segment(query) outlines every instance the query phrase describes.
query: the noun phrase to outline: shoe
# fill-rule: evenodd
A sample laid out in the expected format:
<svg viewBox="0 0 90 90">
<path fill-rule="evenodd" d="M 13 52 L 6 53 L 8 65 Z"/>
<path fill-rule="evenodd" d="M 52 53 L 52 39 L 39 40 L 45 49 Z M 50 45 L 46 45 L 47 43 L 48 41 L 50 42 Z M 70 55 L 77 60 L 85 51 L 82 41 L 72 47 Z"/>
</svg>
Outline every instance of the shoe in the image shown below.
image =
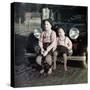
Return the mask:
<svg viewBox="0 0 90 90">
<path fill-rule="evenodd" d="M 56 70 L 56 66 L 53 66 L 53 70 Z"/>
<path fill-rule="evenodd" d="M 42 69 L 41 71 L 40 69 L 40 74 L 43 74 L 44 73 L 44 69 Z"/>
<path fill-rule="evenodd" d="M 49 76 L 52 72 L 52 68 L 50 68 L 48 72 Z"/>
</svg>

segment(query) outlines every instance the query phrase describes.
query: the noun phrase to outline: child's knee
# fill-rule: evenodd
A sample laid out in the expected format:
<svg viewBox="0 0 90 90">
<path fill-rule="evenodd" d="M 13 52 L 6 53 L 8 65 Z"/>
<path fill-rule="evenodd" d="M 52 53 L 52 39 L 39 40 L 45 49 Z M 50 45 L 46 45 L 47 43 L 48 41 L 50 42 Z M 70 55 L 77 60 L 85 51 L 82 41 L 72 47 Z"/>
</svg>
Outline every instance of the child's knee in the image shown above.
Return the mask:
<svg viewBox="0 0 90 90">
<path fill-rule="evenodd" d="M 52 59 L 51 55 L 47 55 L 49 56 L 46 56 L 46 61 L 49 65 L 50 64 L 52 63 Z"/>
<path fill-rule="evenodd" d="M 67 57 L 67 54 L 65 53 L 64 52 L 63 57 Z"/>
<path fill-rule="evenodd" d="M 46 60 L 51 60 L 51 55 L 47 55 L 46 58 Z"/>
<path fill-rule="evenodd" d="M 36 59 L 36 63 L 40 65 L 41 65 L 42 57 L 43 56 L 38 56 Z"/>
<path fill-rule="evenodd" d="M 54 56 L 58 56 L 56 55 L 58 54 L 56 50 L 53 54 Z"/>
</svg>

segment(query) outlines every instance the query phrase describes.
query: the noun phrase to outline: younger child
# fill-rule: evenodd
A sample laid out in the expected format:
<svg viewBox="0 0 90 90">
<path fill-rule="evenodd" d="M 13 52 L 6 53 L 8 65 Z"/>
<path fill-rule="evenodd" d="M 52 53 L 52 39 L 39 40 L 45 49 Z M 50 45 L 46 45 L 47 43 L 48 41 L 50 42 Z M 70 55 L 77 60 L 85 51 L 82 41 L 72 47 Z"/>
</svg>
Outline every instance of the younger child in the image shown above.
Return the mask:
<svg viewBox="0 0 90 90">
<path fill-rule="evenodd" d="M 63 29 L 63 28 L 59 28 L 58 31 L 57 44 L 56 42 L 57 46 L 57 47 L 54 53 L 54 68 L 52 69 L 56 69 L 56 62 L 58 54 L 59 56 L 63 55 L 62 56 L 64 59 L 64 70 L 67 71 L 67 56 L 69 52 L 67 51 L 72 50 L 72 43 L 70 39 L 66 36 L 65 37 L 65 33 Z"/>
</svg>

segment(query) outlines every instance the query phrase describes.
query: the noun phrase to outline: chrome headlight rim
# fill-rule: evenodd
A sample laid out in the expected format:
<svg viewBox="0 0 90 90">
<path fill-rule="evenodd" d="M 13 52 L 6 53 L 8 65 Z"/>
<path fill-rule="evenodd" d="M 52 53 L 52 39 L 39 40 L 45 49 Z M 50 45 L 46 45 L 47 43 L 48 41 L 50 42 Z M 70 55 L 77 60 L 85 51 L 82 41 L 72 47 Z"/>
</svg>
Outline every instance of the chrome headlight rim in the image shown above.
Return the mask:
<svg viewBox="0 0 90 90">
<path fill-rule="evenodd" d="M 69 37 L 74 40 L 75 40 L 79 37 L 79 33 L 80 33 L 78 28 L 74 27 L 72 27 L 69 32 Z"/>
<path fill-rule="evenodd" d="M 42 31 L 41 29 L 34 29 L 34 35 L 38 40 L 40 37 L 40 35 Z"/>
</svg>

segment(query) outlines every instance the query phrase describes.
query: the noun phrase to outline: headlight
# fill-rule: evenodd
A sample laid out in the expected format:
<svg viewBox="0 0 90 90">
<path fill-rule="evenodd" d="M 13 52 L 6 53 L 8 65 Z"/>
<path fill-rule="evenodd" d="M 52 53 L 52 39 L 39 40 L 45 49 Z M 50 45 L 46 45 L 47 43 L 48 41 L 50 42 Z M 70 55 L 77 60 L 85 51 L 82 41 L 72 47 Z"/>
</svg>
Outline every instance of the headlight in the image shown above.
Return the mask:
<svg viewBox="0 0 90 90">
<path fill-rule="evenodd" d="M 79 30 L 76 28 L 71 28 L 69 32 L 69 35 L 71 39 L 77 39 L 79 36 Z"/>
<path fill-rule="evenodd" d="M 42 31 L 41 29 L 35 29 L 34 31 L 34 35 L 38 40 L 40 37 L 40 35 Z"/>
</svg>

